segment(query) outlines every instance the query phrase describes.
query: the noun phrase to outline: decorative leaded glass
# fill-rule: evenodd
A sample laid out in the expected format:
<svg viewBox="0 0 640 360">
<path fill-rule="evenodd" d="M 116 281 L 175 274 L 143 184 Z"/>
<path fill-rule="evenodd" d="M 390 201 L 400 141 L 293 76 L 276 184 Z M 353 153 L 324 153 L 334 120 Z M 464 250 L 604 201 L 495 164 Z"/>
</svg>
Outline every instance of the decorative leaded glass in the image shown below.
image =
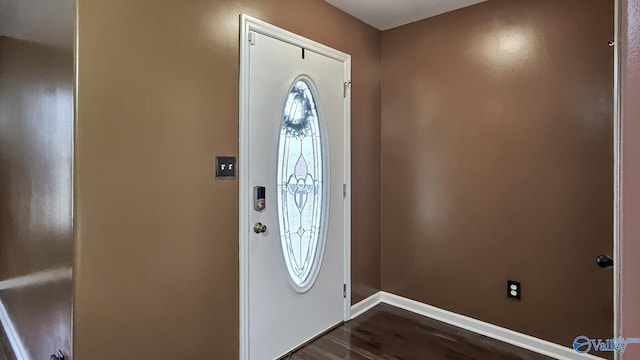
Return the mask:
<svg viewBox="0 0 640 360">
<path fill-rule="evenodd" d="M 287 268 L 290 276 L 296 286 L 302 288 L 309 286 L 312 280 L 320 250 L 324 187 L 323 158 L 319 120 L 315 100 L 308 83 L 304 80 L 297 80 L 294 85 L 286 101 L 279 138 L 277 177 L 279 191 L 278 198 L 278 209 L 282 247 Z"/>
</svg>

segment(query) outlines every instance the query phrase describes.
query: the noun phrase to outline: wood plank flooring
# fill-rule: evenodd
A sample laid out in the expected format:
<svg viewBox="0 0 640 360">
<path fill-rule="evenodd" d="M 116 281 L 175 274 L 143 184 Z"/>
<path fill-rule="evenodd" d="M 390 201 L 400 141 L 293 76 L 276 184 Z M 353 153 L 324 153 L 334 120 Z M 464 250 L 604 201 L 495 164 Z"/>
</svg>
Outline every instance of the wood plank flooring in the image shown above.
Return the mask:
<svg viewBox="0 0 640 360">
<path fill-rule="evenodd" d="M 14 360 L 16 359 L 12 351 L 5 332 L 1 324 L 0 326 L 0 360 Z"/>
<path fill-rule="evenodd" d="M 291 355 L 290 360 L 339 360 L 343 359 L 358 360 L 521 360 L 547 360 L 551 358 L 462 329 L 408 312 L 382 303 L 356 319 L 342 325 L 315 340 Z"/>
</svg>

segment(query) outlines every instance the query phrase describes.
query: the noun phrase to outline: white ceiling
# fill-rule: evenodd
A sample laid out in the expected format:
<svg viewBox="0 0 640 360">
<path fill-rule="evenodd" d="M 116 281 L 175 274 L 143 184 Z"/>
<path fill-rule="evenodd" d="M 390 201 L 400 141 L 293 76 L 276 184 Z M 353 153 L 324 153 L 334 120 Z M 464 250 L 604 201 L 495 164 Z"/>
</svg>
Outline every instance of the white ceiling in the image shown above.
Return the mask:
<svg viewBox="0 0 640 360">
<path fill-rule="evenodd" d="M 386 30 L 420 20 L 465 7 L 482 2 L 487 0 L 325 0 L 325 1 L 368 24 L 382 30 Z"/>
</svg>

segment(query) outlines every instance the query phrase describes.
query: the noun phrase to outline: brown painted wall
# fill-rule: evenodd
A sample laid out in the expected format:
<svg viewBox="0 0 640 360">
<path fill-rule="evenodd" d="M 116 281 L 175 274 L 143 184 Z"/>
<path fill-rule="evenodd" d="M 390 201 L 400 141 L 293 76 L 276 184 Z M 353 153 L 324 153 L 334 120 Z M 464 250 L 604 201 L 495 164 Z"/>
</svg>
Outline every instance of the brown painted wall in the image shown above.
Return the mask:
<svg viewBox="0 0 640 360">
<path fill-rule="evenodd" d="M 387 291 L 568 346 L 577 335 L 607 338 L 612 335 L 612 272 L 599 269 L 593 261 L 598 254 L 612 254 L 612 177 L 613 51 L 606 43 L 613 38 L 613 0 L 494 0 L 382 33 L 383 68 L 382 109 L 382 289 Z M 506 296 L 507 279 L 523 282 L 523 302 L 509 301 Z"/>
<path fill-rule="evenodd" d="M 238 154 L 238 69 L 239 13 L 249 14 L 353 55 L 353 249 L 354 302 L 379 290 L 379 227 L 380 85 L 380 33 L 319 0 L 192 0 L 186 1 L 154 0 L 79 0 L 79 71 L 76 164 L 76 235 L 77 239 L 74 323 L 74 346 L 77 359 L 97 360 L 110 359 L 116 350 L 120 359 L 237 359 L 238 347 L 238 181 L 214 181 L 214 155 Z"/>
<path fill-rule="evenodd" d="M 72 152 L 73 116 L 73 52 L 71 48 L 59 48 L 0 35 L 0 298 L 13 322 L 28 352 L 33 359 L 46 359 L 59 348 L 70 355 L 72 298 L 71 274 L 72 248 Z M 71 2 L 67 10 L 73 11 Z M 0 16 L 0 22 L 8 20 Z M 0 12 L 4 16 L 10 13 Z"/>
<path fill-rule="evenodd" d="M 640 0 L 623 0 L 622 5 L 623 11 L 622 25 L 622 34 L 623 40 L 621 44 L 622 54 L 621 60 L 622 66 L 622 109 L 623 151 L 622 167 L 623 171 L 622 182 L 622 197 L 621 282 L 621 335 L 625 337 L 640 337 L 640 260 L 640 221 L 640 163 L 637 158 L 640 153 Z M 631 360 L 640 358 L 640 345 L 629 345 L 622 358 Z"/>
</svg>

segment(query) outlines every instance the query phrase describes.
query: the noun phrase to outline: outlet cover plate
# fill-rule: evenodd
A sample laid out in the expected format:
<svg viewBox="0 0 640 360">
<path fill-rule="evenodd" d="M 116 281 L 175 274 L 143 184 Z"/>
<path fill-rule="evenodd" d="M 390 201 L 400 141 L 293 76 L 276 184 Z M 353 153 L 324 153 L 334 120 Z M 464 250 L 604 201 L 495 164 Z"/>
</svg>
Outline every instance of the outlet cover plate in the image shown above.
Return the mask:
<svg viewBox="0 0 640 360">
<path fill-rule="evenodd" d="M 507 285 L 507 294 L 508 298 L 519 301 L 521 301 L 521 296 L 522 290 L 521 283 L 516 281 L 508 280 Z M 516 295 L 512 295 L 512 291 L 516 291 Z"/>
</svg>

